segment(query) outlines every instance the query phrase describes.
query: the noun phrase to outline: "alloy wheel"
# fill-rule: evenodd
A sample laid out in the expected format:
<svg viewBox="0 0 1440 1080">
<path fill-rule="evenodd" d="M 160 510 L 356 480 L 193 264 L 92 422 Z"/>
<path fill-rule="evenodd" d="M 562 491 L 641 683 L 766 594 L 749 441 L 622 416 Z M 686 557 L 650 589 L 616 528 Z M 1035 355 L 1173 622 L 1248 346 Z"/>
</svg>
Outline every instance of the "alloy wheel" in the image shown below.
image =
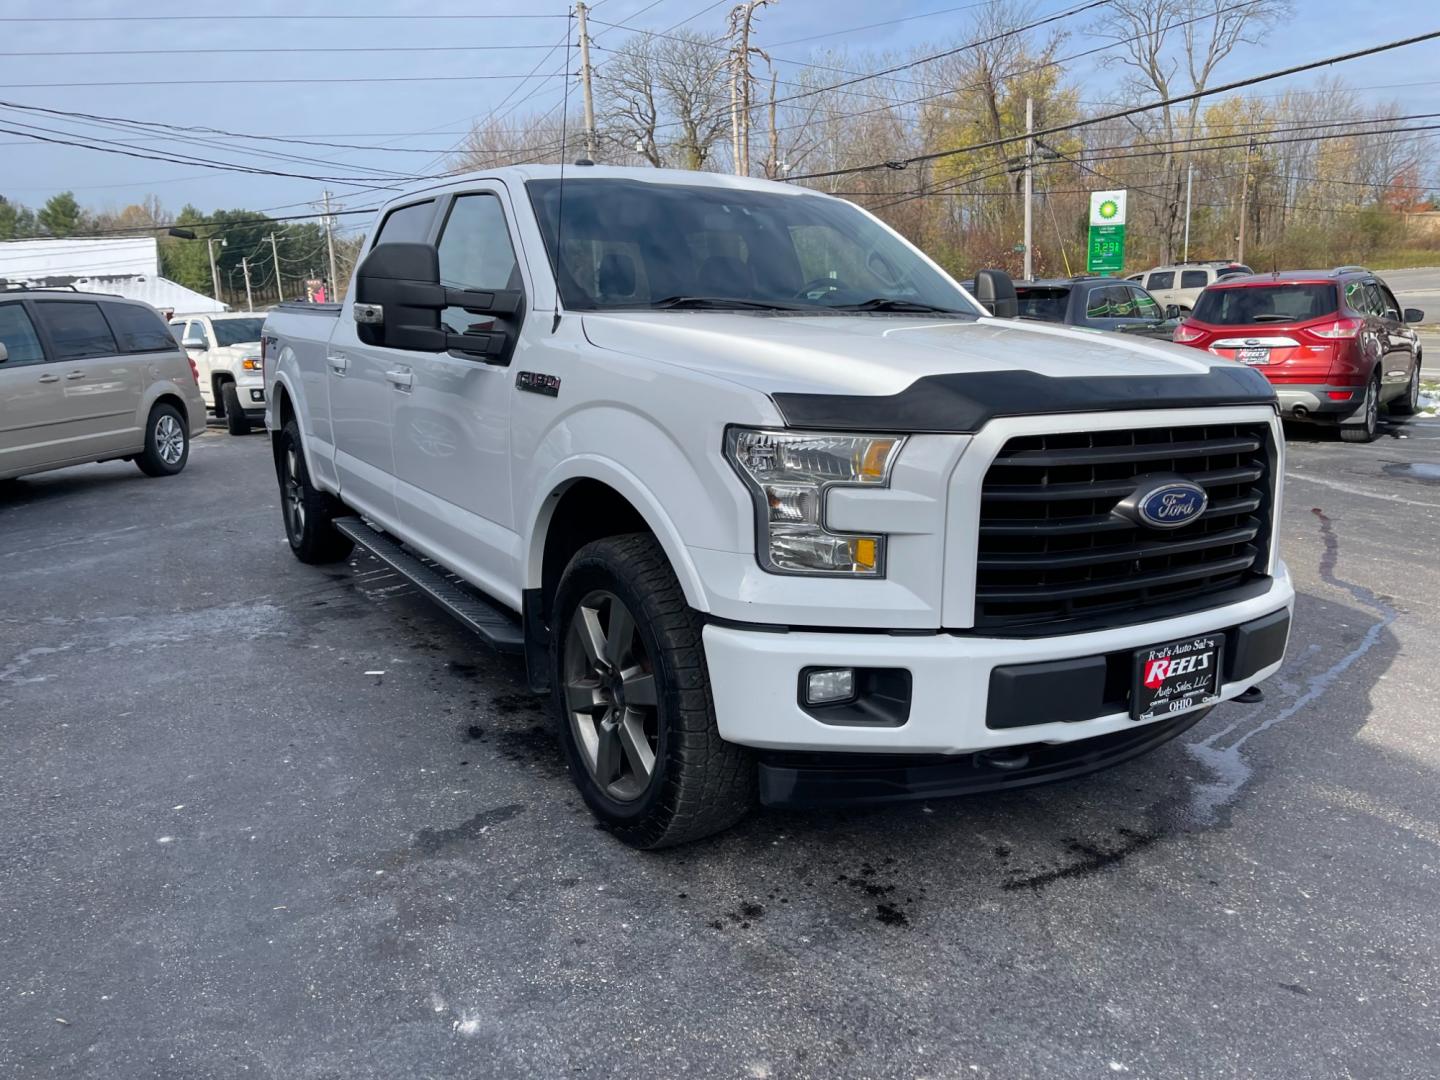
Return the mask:
<svg viewBox="0 0 1440 1080">
<path fill-rule="evenodd" d="M 300 468 L 298 450 L 293 446 L 286 449 L 285 456 L 285 478 L 284 493 L 286 518 L 291 531 L 291 535 L 297 539 L 303 535 L 306 515 L 303 492 L 300 476 Z"/>
<path fill-rule="evenodd" d="M 178 464 L 184 452 L 184 433 L 178 420 L 168 413 L 163 415 L 157 420 L 155 428 L 155 445 L 157 455 L 168 465 L 172 466 Z"/>
<path fill-rule="evenodd" d="M 564 694 L 571 731 L 590 776 L 608 797 L 618 802 L 633 802 L 644 794 L 655 773 L 658 749 L 658 698 L 653 666 L 640 638 L 633 615 L 615 593 L 599 590 L 587 594 L 576 608 L 567 631 L 564 664 Z"/>
</svg>

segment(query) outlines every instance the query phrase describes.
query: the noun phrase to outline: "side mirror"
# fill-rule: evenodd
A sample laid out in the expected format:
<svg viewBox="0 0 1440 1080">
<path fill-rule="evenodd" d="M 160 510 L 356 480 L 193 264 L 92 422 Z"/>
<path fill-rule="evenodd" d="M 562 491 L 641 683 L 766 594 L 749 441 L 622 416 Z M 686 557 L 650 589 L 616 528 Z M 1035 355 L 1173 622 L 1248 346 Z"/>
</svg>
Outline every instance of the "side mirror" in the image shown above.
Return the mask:
<svg viewBox="0 0 1440 1080">
<path fill-rule="evenodd" d="M 4 363 L 8 361 L 9 358 L 8 353 L 8 349 L 4 343 L 0 341 L 0 363 Z"/>
<path fill-rule="evenodd" d="M 1178 304 L 1167 304 L 1164 308 L 1164 320 L 1177 320 L 1181 318 L 1182 314 L 1181 310 Z"/>
<path fill-rule="evenodd" d="M 489 363 L 508 364 L 517 336 L 512 319 L 518 321 L 523 297 L 518 291 L 476 291 L 445 288 L 441 283 L 436 247 L 417 243 L 381 243 L 374 248 L 356 271 L 353 310 L 358 337 L 364 344 L 411 351 L 434 352 L 454 351 L 480 358 Z M 451 333 L 442 323 L 442 311 L 451 307 L 495 317 L 495 330 L 462 334 Z"/>
<path fill-rule="evenodd" d="M 1018 301 L 1013 281 L 1003 270 L 980 270 L 976 275 L 975 292 L 976 298 L 989 313 L 999 318 L 1016 318 L 1018 314 Z"/>
<path fill-rule="evenodd" d="M 183 342 L 183 348 L 187 349 L 194 349 L 200 351 L 208 351 L 208 345 L 203 341 L 191 339 Z"/>
<path fill-rule="evenodd" d="M 1424 322 L 1424 314 L 1423 310 L 1415 308 L 1408 308 L 1404 310 L 1403 321 L 1407 324 L 1417 324 Z"/>
</svg>

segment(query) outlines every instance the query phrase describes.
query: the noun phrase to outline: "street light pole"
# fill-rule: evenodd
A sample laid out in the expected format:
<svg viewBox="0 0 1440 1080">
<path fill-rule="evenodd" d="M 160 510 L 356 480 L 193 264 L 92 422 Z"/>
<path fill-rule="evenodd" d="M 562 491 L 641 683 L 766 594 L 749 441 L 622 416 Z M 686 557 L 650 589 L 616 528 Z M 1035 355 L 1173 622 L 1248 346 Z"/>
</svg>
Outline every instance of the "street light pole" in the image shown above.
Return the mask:
<svg viewBox="0 0 1440 1080">
<path fill-rule="evenodd" d="M 212 276 L 213 297 L 218 302 L 223 303 L 221 298 L 217 264 L 214 251 L 215 238 L 207 238 L 207 249 Z M 226 246 L 225 238 L 220 238 L 219 242 L 222 247 Z"/>
<path fill-rule="evenodd" d="M 242 256 L 241 266 L 246 288 L 247 311 L 253 312 L 253 301 L 251 289 L 251 282 L 247 258 Z"/>
</svg>

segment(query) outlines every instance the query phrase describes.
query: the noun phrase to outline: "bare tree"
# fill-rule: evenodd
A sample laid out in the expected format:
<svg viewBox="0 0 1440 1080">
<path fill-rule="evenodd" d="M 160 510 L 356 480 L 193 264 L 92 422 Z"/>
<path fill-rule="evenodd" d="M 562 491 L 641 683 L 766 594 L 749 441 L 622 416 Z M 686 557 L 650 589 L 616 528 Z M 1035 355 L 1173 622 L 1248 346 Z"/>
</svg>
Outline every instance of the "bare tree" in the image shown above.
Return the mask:
<svg viewBox="0 0 1440 1080">
<path fill-rule="evenodd" d="M 637 158 L 655 167 L 671 165 L 691 169 L 703 169 L 710 163 L 715 146 L 728 125 L 724 104 L 725 87 L 722 75 L 726 62 L 726 50 L 704 35 L 682 30 L 663 38 L 653 35 L 638 35 L 628 40 L 597 72 L 603 132 L 621 160 Z"/>
<path fill-rule="evenodd" d="M 1164 99 L 1206 89 L 1216 67 L 1241 43 L 1257 41 L 1261 32 L 1290 10 L 1288 0 L 1259 0 L 1239 7 L 1230 0 L 1112 0 L 1102 25 L 1119 39 L 1123 50 L 1116 60 L 1134 70 L 1135 89 L 1145 97 L 1153 93 Z M 1162 200 L 1157 223 L 1162 242 L 1162 261 L 1172 261 L 1183 200 L 1183 185 L 1177 167 L 1176 140 L 1193 136 L 1200 108 L 1200 98 L 1177 106 L 1166 105 L 1160 110 L 1156 141 L 1162 142 Z"/>
</svg>

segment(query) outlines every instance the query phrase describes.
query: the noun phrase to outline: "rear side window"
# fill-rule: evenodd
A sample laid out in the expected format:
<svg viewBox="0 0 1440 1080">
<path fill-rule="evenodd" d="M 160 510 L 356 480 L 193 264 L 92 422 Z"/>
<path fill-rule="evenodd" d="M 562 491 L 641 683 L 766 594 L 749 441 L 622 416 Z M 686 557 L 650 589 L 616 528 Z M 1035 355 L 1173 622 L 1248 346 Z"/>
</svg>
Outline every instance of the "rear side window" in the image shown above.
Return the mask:
<svg viewBox="0 0 1440 1080">
<path fill-rule="evenodd" d="M 428 239 L 435 208 L 434 200 L 430 200 L 395 209 L 385 217 L 374 243 L 425 243 Z"/>
<path fill-rule="evenodd" d="M 1174 288 L 1174 271 L 1165 271 L 1151 274 L 1146 284 L 1147 289 L 1153 290 Z"/>
<path fill-rule="evenodd" d="M 1193 311 L 1193 319 L 1214 325 L 1244 325 L 1269 322 L 1299 322 L 1321 317 L 1335 312 L 1338 300 L 1335 285 L 1316 283 L 1220 288 L 1208 289 L 1202 293 Z"/>
<path fill-rule="evenodd" d="M 114 354 L 120 351 L 114 336 L 97 303 L 85 302 L 41 301 L 36 304 L 38 316 L 49 335 L 58 360 L 71 360 Z"/>
<path fill-rule="evenodd" d="M 1209 284 L 1207 272 L 1203 270 L 1186 270 L 1181 272 L 1181 280 L 1180 287 L 1185 289 L 1194 288 L 1204 288 Z"/>
<path fill-rule="evenodd" d="M 1018 313 L 1019 317 L 1054 322 L 1062 322 L 1065 318 L 1070 290 L 1065 288 L 1043 287 L 1017 287 Z"/>
<path fill-rule="evenodd" d="M 45 357 L 39 337 L 24 307 L 18 303 L 0 305 L 0 343 L 4 344 L 9 354 L 5 366 L 44 362 Z"/>
<path fill-rule="evenodd" d="M 149 308 L 131 304 L 104 304 L 104 311 L 122 352 L 144 352 L 173 351 L 175 342 L 165 324 L 158 314 Z"/>
</svg>

